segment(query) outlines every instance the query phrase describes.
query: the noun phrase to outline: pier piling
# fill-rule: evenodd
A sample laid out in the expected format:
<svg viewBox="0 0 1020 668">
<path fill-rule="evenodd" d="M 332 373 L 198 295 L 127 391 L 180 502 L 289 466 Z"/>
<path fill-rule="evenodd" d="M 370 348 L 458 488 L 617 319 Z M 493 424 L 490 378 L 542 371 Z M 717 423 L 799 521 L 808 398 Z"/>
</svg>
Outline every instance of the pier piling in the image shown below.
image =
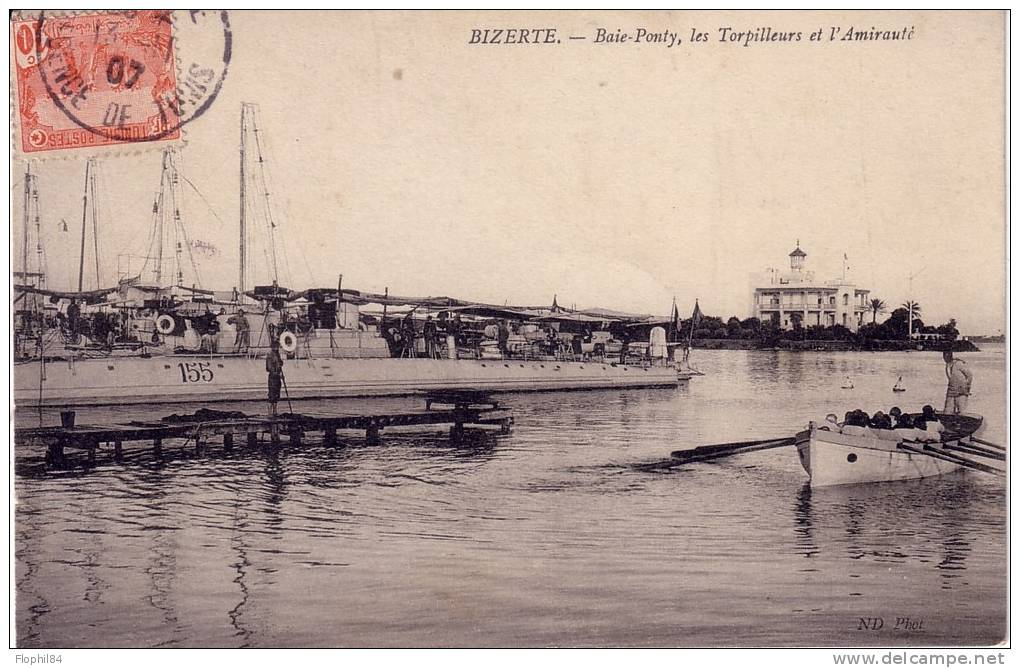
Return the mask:
<svg viewBox="0 0 1020 668">
<path fill-rule="evenodd" d="M 85 467 L 95 466 L 99 458 L 97 453 L 102 443 L 113 443 L 112 460 L 119 462 L 124 461 L 124 444 L 136 443 L 143 448 L 150 443 L 154 457 L 159 460 L 164 458 L 164 441 L 180 449 L 182 455 L 188 456 L 190 441 L 194 438 L 194 451 L 197 456 L 209 449 L 207 441 L 222 437 L 223 451 L 227 453 L 234 451 L 235 435 L 244 438 L 249 448 L 256 449 L 262 439 L 268 437 L 273 446 L 279 446 L 284 435 L 288 445 L 299 446 L 319 433 L 325 446 L 340 445 L 339 431 L 356 430 L 364 433 L 368 444 L 379 444 L 384 429 L 391 427 L 402 429 L 413 428 L 433 433 L 437 427 L 449 425 L 449 437 L 457 444 L 464 440 L 469 429 L 509 434 L 513 419 L 511 413 L 476 394 L 451 396 L 447 393 L 439 398 L 433 397 L 428 410 L 412 409 L 381 411 L 373 414 L 355 413 L 289 414 L 281 416 L 266 416 L 227 414 L 209 417 L 210 411 L 203 410 L 192 416 L 170 416 L 161 420 L 132 421 L 116 424 L 74 425 L 74 412 L 62 411 L 60 426 L 16 428 L 15 439 L 19 452 L 26 446 L 45 447 L 45 463 L 52 468 L 64 468 L 69 465 L 65 451 L 67 447 L 85 451 Z M 452 407 L 438 409 L 431 403 L 441 403 Z"/>
</svg>

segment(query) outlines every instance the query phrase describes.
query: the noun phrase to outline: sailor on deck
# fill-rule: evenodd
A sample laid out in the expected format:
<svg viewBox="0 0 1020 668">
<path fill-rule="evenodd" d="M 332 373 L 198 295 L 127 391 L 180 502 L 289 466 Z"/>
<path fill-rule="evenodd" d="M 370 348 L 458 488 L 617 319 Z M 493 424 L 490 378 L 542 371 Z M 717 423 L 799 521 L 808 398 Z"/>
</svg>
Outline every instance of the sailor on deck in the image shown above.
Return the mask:
<svg viewBox="0 0 1020 668">
<path fill-rule="evenodd" d="M 246 317 L 244 309 L 239 309 L 236 316 L 230 318 L 228 322 L 235 325 L 236 329 L 234 352 L 237 353 L 243 351 L 247 352 L 250 347 L 250 325 Z"/>
<path fill-rule="evenodd" d="M 423 335 L 425 343 L 426 357 L 437 359 L 439 357 L 438 350 L 438 329 L 436 323 L 432 319 L 431 315 L 428 315 L 423 326 Z"/>
</svg>

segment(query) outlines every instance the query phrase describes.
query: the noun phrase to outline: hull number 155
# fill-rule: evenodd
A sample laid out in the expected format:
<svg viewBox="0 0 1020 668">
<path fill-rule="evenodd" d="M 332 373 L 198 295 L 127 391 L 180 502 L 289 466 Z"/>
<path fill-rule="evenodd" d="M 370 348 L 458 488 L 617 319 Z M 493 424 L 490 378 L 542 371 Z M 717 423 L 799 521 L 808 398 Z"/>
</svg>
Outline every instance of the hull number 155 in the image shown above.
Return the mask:
<svg viewBox="0 0 1020 668">
<path fill-rule="evenodd" d="M 210 363 L 204 362 L 190 362 L 186 363 L 180 363 L 177 365 L 181 373 L 182 383 L 211 382 L 214 377 L 213 371 Z"/>
</svg>

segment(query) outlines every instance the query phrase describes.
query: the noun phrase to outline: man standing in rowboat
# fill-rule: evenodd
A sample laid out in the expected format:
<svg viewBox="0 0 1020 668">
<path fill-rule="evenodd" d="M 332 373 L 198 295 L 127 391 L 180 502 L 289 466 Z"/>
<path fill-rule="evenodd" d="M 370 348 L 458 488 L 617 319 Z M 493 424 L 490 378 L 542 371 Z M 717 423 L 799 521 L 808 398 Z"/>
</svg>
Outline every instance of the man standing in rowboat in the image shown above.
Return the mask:
<svg viewBox="0 0 1020 668">
<path fill-rule="evenodd" d="M 965 411 L 970 393 L 973 375 L 963 360 L 954 360 L 952 351 L 947 350 L 943 352 L 946 374 L 948 381 L 944 410 L 945 414 L 960 414 Z"/>
</svg>

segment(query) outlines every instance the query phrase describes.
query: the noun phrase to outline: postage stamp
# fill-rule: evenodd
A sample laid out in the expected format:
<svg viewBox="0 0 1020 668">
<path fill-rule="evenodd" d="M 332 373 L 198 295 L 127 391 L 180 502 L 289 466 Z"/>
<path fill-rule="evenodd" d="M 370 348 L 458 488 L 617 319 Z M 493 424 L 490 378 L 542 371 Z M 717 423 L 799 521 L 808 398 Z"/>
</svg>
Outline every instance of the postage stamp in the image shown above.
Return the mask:
<svg viewBox="0 0 1020 668">
<path fill-rule="evenodd" d="M 173 142 L 183 137 L 182 126 L 200 116 L 212 104 L 222 85 L 230 58 L 230 32 L 226 12 L 186 12 L 182 14 L 163 10 L 106 12 L 69 16 L 48 16 L 44 13 L 11 22 L 16 87 L 15 150 L 27 156 L 129 144 Z M 218 31 L 211 53 L 208 45 L 185 57 L 181 44 L 207 44 L 210 40 L 180 40 L 179 33 Z"/>
</svg>

